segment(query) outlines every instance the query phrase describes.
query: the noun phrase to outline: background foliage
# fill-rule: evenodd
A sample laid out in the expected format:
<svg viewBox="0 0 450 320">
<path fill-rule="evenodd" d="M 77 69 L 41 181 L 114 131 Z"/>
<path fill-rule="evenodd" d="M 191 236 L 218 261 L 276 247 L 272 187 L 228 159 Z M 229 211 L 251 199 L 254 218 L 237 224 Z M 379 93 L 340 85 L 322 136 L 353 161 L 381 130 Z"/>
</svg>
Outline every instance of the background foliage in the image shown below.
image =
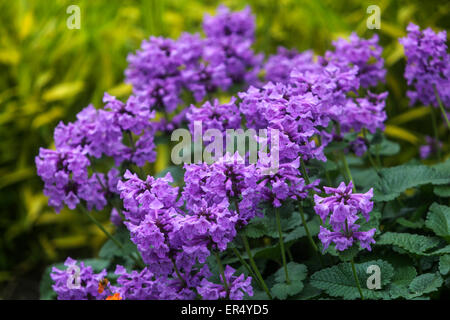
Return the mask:
<svg viewBox="0 0 450 320">
<path fill-rule="evenodd" d="M 256 16 L 257 25 L 255 49 L 268 55 L 275 52 L 278 45 L 304 50 L 312 48 L 319 55 L 329 48 L 332 40 L 355 31 L 361 36 L 370 37 L 374 31 L 366 29 L 366 8 L 371 4 L 380 5 L 382 21 L 379 33 L 388 70 L 386 87 L 390 92 L 387 108 L 388 117 L 386 135 L 400 144 L 402 152 L 382 158 L 386 167 L 406 162 L 418 156 L 418 147 L 424 140 L 425 135 L 432 135 L 428 107 L 409 108 L 405 95 L 406 85 L 403 76 L 405 63 L 402 49 L 397 39 L 405 35 L 406 25 L 411 21 L 424 27 L 450 30 L 450 5 L 444 1 L 400 1 L 392 0 L 376 1 L 290 0 L 206 1 L 157 0 L 127 1 L 0 1 L 0 298 L 37 298 L 38 283 L 46 265 L 63 260 L 68 254 L 81 258 L 95 256 L 106 238 L 83 216 L 63 210 L 58 216 L 47 204 L 47 199 L 42 192 L 42 183 L 35 173 L 34 158 L 40 147 L 51 147 L 53 130 L 59 121 L 73 121 L 76 113 L 91 102 L 98 107 L 105 91 L 122 99 L 131 93 L 131 88 L 123 83 L 127 54 L 137 49 L 143 39 L 151 35 L 161 35 L 177 38 L 182 31 L 199 32 L 204 12 L 213 13 L 220 2 L 239 10 L 248 3 Z M 69 30 L 66 26 L 66 7 L 75 3 L 81 7 L 81 30 Z M 155 171 L 161 171 L 167 164 L 167 159 L 159 158 Z M 425 223 L 431 228 L 439 222 L 431 219 Z M 382 240 L 389 245 L 389 233 Z M 105 226 L 110 226 L 104 214 Z M 318 274 L 316 281 L 324 281 Z M 448 148 L 442 152 L 448 155 Z"/>
</svg>

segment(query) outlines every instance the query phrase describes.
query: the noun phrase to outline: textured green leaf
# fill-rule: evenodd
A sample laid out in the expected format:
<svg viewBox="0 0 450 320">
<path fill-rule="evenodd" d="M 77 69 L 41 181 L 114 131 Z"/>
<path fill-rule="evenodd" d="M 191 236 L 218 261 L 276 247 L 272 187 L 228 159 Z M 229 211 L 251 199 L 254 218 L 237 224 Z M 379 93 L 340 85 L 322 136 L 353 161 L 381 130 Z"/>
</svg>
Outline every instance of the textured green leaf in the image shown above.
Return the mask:
<svg viewBox="0 0 450 320">
<path fill-rule="evenodd" d="M 423 165 L 403 165 L 395 167 L 382 169 L 381 171 L 382 178 L 376 182 L 374 193 L 374 200 L 379 201 L 389 201 L 394 199 L 407 189 L 420 186 L 426 184 L 432 184 L 437 185 L 450 183 L 450 169 L 446 168 L 450 166 L 450 159 L 447 162 L 439 166 L 430 167 Z"/>
<path fill-rule="evenodd" d="M 441 256 L 439 262 L 439 270 L 442 275 L 446 275 L 449 273 L 450 269 L 450 254 L 446 254 Z"/>
<path fill-rule="evenodd" d="M 419 276 L 414 279 L 411 283 L 409 287 L 409 289 L 413 292 L 417 294 L 424 294 L 429 293 L 435 291 L 437 291 L 439 287 L 443 284 L 443 280 L 440 274 L 438 273 L 427 273 Z"/>
<path fill-rule="evenodd" d="M 275 282 L 276 282 L 272 288 L 271 292 L 272 292 L 274 296 L 280 299 L 286 299 L 287 296 L 291 296 L 297 294 L 301 292 L 303 288 L 303 281 L 306 277 L 307 273 L 307 266 L 293 262 L 289 262 L 287 265 L 288 272 L 290 283 L 286 283 L 286 279 L 284 267 L 282 267 L 274 274 Z"/>
<path fill-rule="evenodd" d="M 444 237 L 450 236 L 450 207 L 444 205 L 440 205 L 436 203 L 433 203 L 430 208 L 430 210 L 427 216 L 426 222 L 426 226 L 430 229 L 434 231 L 436 235 Z"/>
<path fill-rule="evenodd" d="M 387 232 L 381 235 L 377 241 L 375 245 L 392 245 L 397 246 L 405 250 L 410 253 L 418 255 L 427 255 L 426 251 L 437 246 L 440 242 L 438 238 L 433 238 L 415 234 Z"/>
<path fill-rule="evenodd" d="M 272 287 L 271 291 L 273 296 L 279 299 L 284 300 L 289 296 L 291 296 L 297 294 L 301 292 L 304 286 L 302 282 L 300 281 L 291 281 L 290 285 L 284 282 L 282 283 L 277 283 Z"/>
<path fill-rule="evenodd" d="M 390 288 L 390 292 L 391 298 L 395 299 L 400 298 L 412 299 L 420 295 L 416 294 L 412 294 L 409 289 L 409 286 L 411 282 L 417 275 L 416 269 L 412 266 L 404 266 L 395 268 L 395 272 Z"/>
<path fill-rule="evenodd" d="M 423 227 L 424 223 L 425 223 L 423 219 L 419 219 L 418 221 L 412 221 L 408 220 L 403 217 L 401 217 L 396 220 L 396 222 L 399 224 L 405 227 L 413 229 L 419 229 Z"/>
<path fill-rule="evenodd" d="M 360 297 L 353 274 L 350 263 L 341 263 L 341 264 L 318 271 L 311 276 L 311 284 L 316 287 L 323 290 L 332 297 L 340 297 L 346 299 L 355 299 Z M 389 299 L 390 297 L 386 288 L 394 274 L 394 269 L 390 264 L 382 260 L 376 260 L 355 265 L 358 277 L 364 296 L 371 299 Z M 367 280 L 370 274 L 367 274 L 367 268 L 372 265 L 379 265 L 381 272 L 381 280 L 382 290 L 371 290 L 367 288 Z"/>
</svg>

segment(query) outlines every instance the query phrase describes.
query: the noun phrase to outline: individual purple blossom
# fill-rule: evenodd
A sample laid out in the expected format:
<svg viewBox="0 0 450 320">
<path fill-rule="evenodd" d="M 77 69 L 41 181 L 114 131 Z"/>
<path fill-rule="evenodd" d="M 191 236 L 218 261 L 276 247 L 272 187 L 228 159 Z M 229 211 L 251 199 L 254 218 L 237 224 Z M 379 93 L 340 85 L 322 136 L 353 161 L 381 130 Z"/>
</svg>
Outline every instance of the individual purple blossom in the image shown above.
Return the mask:
<svg viewBox="0 0 450 320">
<path fill-rule="evenodd" d="M 427 136 L 425 138 L 426 143 L 424 145 L 420 146 L 419 151 L 421 159 L 426 159 L 437 152 L 438 149 L 443 147 L 443 143 L 439 141 L 435 141 L 437 139 Z"/>
<path fill-rule="evenodd" d="M 314 208 L 315 212 L 319 215 L 324 223 L 328 222 L 332 229 L 332 231 L 321 225 L 319 233 L 319 238 L 322 242 L 325 251 L 332 242 L 336 244 L 337 251 L 343 251 L 352 246 L 354 241 L 358 240 L 362 248 L 371 249 L 370 244 L 375 242 L 373 236 L 376 230 L 375 228 L 368 231 L 358 231 L 360 227 L 356 222 L 359 218 L 358 213 L 362 214 L 366 221 L 369 221 L 370 217 L 369 213 L 373 210 L 373 203 L 371 199 L 373 196 L 373 188 L 364 194 L 352 193 L 353 185 L 351 181 L 347 186 L 343 181 L 337 188 L 324 187 L 325 193 L 332 196 L 322 197 L 315 194 L 314 199 L 315 204 Z"/>
<path fill-rule="evenodd" d="M 432 105 L 438 108 L 438 102 L 435 95 L 434 86 L 435 86 L 443 105 L 448 107 L 450 103 L 450 54 L 447 53 L 447 40 L 446 31 L 435 33 L 431 28 L 427 28 L 421 31 L 418 25 L 410 23 L 407 28 L 408 35 L 398 40 L 403 45 L 407 62 L 406 68 L 404 73 L 408 85 L 412 88 L 406 92 L 411 105 L 420 102 L 425 105 Z"/>
<path fill-rule="evenodd" d="M 355 140 L 350 142 L 348 150 L 354 152 L 356 156 L 361 157 L 365 154 L 368 149 L 367 144 L 367 140 L 362 137 L 357 137 Z"/>
<path fill-rule="evenodd" d="M 67 267 L 64 271 L 53 267 L 50 276 L 54 283 L 52 286 L 53 290 L 57 293 L 58 300 L 104 300 L 107 296 L 107 291 L 99 292 L 99 282 L 104 279 L 107 274 L 106 270 L 103 270 L 99 273 L 94 273 L 91 266 L 85 266 L 84 262 L 77 263 L 77 261 L 68 257 L 64 264 Z M 114 289 L 108 283 L 109 290 Z"/>
<path fill-rule="evenodd" d="M 230 299 L 231 300 L 242 300 L 245 293 L 249 296 L 253 296 L 253 289 L 251 283 L 252 278 L 250 277 L 245 278 L 244 274 L 237 276 L 232 275 L 237 271 L 228 265 L 224 269 L 225 282 L 221 274 L 220 277 L 222 283 L 218 284 L 212 283 L 206 279 L 203 279 L 200 286 L 198 287 L 198 291 L 202 298 L 206 300 Z"/>
</svg>

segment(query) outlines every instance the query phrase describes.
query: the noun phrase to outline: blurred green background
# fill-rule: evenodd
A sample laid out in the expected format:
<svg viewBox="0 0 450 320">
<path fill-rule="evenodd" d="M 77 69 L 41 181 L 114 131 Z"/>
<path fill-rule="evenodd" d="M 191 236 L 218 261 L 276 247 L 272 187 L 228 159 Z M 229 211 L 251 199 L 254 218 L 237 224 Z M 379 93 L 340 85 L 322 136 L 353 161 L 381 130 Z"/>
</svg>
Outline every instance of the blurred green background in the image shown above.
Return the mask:
<svg viewBox="0 0 450 320">
<path fill-rule="evenodd" d="M 153 34 L 177 38 L 182 31 L 201 32 L 201 22 L 205 12 L 213 14 L 218 4 L 223 3 L 233 9 L 241 9 L 248 4 L 256 15 L 257 27 L 255 49 L 269 55 L 280 45 L 300 50 L 313 49 L 318 55 L 330 48 L 332 40 L 355 31 L 361 36 L 370 37 L 376 31 L 380 36 L 388 71 L 386 86 L 390 93 L 387 109 L 389 117 L 386 134 L 402 144 L 402 152 L 395 157 L 386 159 L 385 165 L 394 165 L 416 157 L 425 135 L 432 135 L 428 107 L 409 108 L 405 96 L 406 86 L 403 76 L 405 63 L 402 49 L 397 39 L 405 34 L 405 27 L 411 20 L 423 27 L 450 30 L 450 5 L 448 1 L 399 1 L 395 0 L 375 1 L 298 0 L 198 1 L 166 0 L 116 1 L 112 0 L 80 1 L 12 1 L 0 0 L 0 298 L 38 298 L 38 284 L 44 268 L 51 263 L 63 260 L 69 255 L 78 258 L 93 257 L 105 239 L 103 235 L 82 215 L 64 209 L 59 215 L 47 206 L 47 199 L 42 192 L 42 183 L 36 174 L 34 159 L 40 147 L 52 147 L 53 130 L 59 121 L 74 121 L 76 113 L 91 102 L 98 107 L 105 91 L 122 99 L 131 93 L 131 88 L 123 83 L 127 54 L 137 49 L 143 39 Z M 367 6 L 377 4 L 381 9 L 381 30 L 366 29 Z M 81 29 L 68 29 L 66 25 L 68 5 L 79 5 L 81 12 Z M 107 225 L 107 213 L 102 219 Z M 443 136 L 446 129 L 441 125 Z"/>
</svg>

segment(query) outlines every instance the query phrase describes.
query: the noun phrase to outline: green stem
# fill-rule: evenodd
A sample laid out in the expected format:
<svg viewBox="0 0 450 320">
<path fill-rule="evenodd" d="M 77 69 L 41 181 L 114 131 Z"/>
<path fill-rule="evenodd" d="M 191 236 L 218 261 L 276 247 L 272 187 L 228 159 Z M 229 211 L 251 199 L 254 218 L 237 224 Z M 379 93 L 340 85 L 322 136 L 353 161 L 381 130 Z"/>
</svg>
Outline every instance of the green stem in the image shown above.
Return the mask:
<svg viewBox="0 0 450 320">
<path fill-rule="evenodd" d="M 310 184 L 310 180 L 306 170 L 306 167 L 304 162 L 302 158 L 300 158 L 300 169 L 303 177 L 306 183 L 307 184 L 309 185 Z"/>
<path fill-rule="evenodd" d="M 126 131 L 128 139 L 132 149 L 133 155 L 136 151 L 136 147 L 132 134 L 130 130 L 128 130 Z M 136 165 L 137 171 L 138 171 L 138 175 L 143 179 L 145 179 L 145 177 L 144 173 L 142 169 L 143 168 Z"/>
<path fill-rule="evenodd" d="M 298 205 L 301 218 L 303 226 L 304 226 L 305 230 L 306 233 L 310 243 L 314 250 L 317 254 L 319 258 L 320 262 L 322 266 L 324 265 L 322 257 L 322 255 L 319 250 L 312 237 L 306 222 L 303 209 L 300 202 L 299 205 Z"/>
<path fill-rule="evenodd" d="M 122 250 L 124 249 L 123 245 L 108 232 L 99 221 L 96 220 L 83 204 L 80 203 L 78 207 L 81 208 L 81 211 L 86 214 L 91 221 L 111 240 L 115 243 L 114 244 Z M 134 260 L 137 265 L 143 268 L 145 267 L 145 266 L 139 254 L 138 257 L 140 258 L 137 258 L 131 254 L 130 253 L 130 257 Z"/>
<path fill-rule="evenodd" d="M 443 115 L 448 127 L 449 130 L 450 128 L 450 122 L 448 118 L 445 110 L 442 104 L 442 102 L 440 98 L 435 84 L 433 86 L 434 90 L 439 106 L 440 109 Z"/>
<path fill-rule="evenodd" d="M 364 300 L 364 298 L 359 281 L 356 271 L 356 270 L 353 258 L 351 260 L 351 264 L 354 278 L 359 292 L 362 300 Z"/>
<path fill-rule="evenodd" d="M 253 256 L 250 249 L 249 243 L 247 238 L 243 233 L 241 236 L 248 256 L 252 267 L 253 268 L 256 275 L 268 297 L 268 298 L 272 300 L 272 297 L 268 288 L 253 258 Z"/>
<path fill-rule="evenodd" d="M 435 108 L 431 106 L 430 108 L 431 108 L 430 112 L 432 123 L 433 130 L 436 142 L 436 144 L 439 144 L 439 134 L 438 130 L 437 121 L 434 109 Z M 439 146 L 437 149 L 437 156 L 439 163 L 441 160 L 441 154 Z"/>
<path fill-rule="evenodd" d="M 224 283 L 225 289 L 227 293 L 227 297 L 229 293 L 229 288 L 225 277 L 224 270 L 221 260 L 217 252 L 214 252 L 219 268 L 220 272 L 222 276 L 222 279 Z"/>
<path fill-rule="evenodd" d="M 121 249 L 124 249 L 121 243 L 116 240 L 103 226 L 100 222 L 96 220 L 86 208 L 83 204 L 80 203 L 79 206 L 83 212 L 84 213 L 88 216 L 91 221 L 92 222 L 110 239 Z"/>
<path fill-rule="evenodd" d="M 263 287 L 258 278 L 251 268 L 247 263 L 239 252 L 235 247 L 232 247 L 233 252 L 237 257 L 242 265 L 244 265 L 244 266 L 251 275 L 253 279 L 257 280 L 257 282 L 261 288 L 262 290 L 263 288 Z"/>
<path fill-rule="evenodd" d="M 187 284 L 184 278 L 182 277 L 180 272 L 176 265 L 175 260 L 172 258 L 170 258 L 171 262 L 172 262 L 173 266 L 178 278 L 182 281 L 184 287 L 188 286 L 187 285 Z"/>
<path fill-rule="evenodd" d="M 343 163 L 345 172 L 344 176 L 347 180 L 347 182 L 348 184 L 351 180 L 353 183 L 353 191 L 356 192 L 356 187 L 353 180 L 348 163 L 344 153 L 344 151 L 343 150 L 340 154 L 342 162 Z M 341 128 L 339 122 L 335 122 L 337 134 L 340 136 L 341 134 Z"/>
<path fill-rule="evenodd" d="M 281 227 L 280 216 L 278 208 L 275 208 L 276 220 L 279 237 L 279 241 L 281 252 L 282 260 L 285 273 L 286 281 L 287 284 L 291 284 L 290 283 L 287 266 L 286 259 L 284 244 L 282 231 Z"/>
<path fill-rule="evenodd" d="M 344 167 L 345 172 L 347 177 L 348 182 L 352 181 L 353 183 L 353 192 L 357 193 L 356 192 L 356 187 L 352 177 L 350 169 L 346 158 L 344 153 L 342 153 L 341 156 Z"/>
</svg>

